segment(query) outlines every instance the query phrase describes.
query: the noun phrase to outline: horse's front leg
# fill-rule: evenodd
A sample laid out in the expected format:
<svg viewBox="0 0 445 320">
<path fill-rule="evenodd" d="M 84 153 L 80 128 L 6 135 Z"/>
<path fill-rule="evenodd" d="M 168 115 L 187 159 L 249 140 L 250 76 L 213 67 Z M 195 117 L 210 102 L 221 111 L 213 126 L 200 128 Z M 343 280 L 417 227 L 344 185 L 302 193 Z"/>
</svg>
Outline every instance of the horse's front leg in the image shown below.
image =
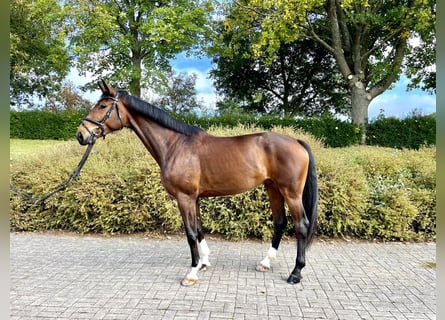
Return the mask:
<svg viewBox="0 0 445 320">
<path fill-rule="evenodd" d="M 200 255 L 201 266 L 201 270 L 208 270 L 208 269 L 211 265 L 209 259 L 209 257 L 210 251 L 206 241 L 204 238 L 204 234 L 202 228 L 202 223 L 200 214 L 199 197 L 196 201 L 196 208 L 197 224 L 198 240 L 198 244 Z"/>
<path fill-rule="evenodd" d="M 192 258 L 191 270 L 182 281 L 181 284 L 185 286 L 189 286 L 195 284 L 198 280 L 197 274 L 200 269 L 202 265 L 200 261 L 200 257 L 198 247 L 198 225 L 197 208 L 196 203 L 197 199 L 187 195 L 182 195 L 177 197 L 178 205 L 182 217 L 186 235 L 187 239 L 191 252 L 191 260 Z"/>
</svg>

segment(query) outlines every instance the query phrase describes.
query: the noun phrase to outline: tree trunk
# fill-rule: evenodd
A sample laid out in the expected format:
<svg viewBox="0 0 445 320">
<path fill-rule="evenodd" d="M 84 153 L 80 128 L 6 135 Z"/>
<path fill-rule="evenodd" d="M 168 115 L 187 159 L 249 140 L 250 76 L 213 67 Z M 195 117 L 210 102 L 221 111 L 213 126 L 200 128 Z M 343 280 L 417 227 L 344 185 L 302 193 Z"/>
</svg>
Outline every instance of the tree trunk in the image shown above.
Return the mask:
<svg viewBox="0 0 445 320">
<path fill-rule="evenodd" d="M 140 97 L 141 93 L 140 81 L 136 79 L 132 78 L 130 82 L 130 92 L 133 96 Z"/>
<path fill-rule="evenodd" d="M 368 123 L 368 108 L 371 101 L 371 96 L 364 88 L 361 82 L 356 82 L 351 88 L 351 113 L 352 123 L 361 129 L 362 133 L 361 140 L 361 144 L 366 144 L 366 127 Z"/>
<path fill-rule="evenodd" d="M 133 68 L 132 75 L 130 83 L 130 90 L 131 94 L 135 96 L 140 98 L 141 94 L 141 84 L 142 68 L 141 70 L 142 60 L 138 52 L 133 51 L 133 55 L 132 60 Z"/>
</svg>

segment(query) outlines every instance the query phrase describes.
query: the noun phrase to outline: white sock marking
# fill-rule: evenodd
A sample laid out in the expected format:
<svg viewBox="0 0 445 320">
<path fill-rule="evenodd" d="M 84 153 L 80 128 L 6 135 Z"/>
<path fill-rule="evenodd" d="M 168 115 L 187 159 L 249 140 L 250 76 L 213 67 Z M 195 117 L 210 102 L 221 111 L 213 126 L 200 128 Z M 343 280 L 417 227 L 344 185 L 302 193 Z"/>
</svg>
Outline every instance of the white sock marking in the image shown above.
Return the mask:
<svg viewBox="0 0 445 320">
<path fill-rule="evenodd" d="M 202 241 L 198 243 L 199 249 L 201 254 L 201 258 L 202 264 L 206 265 L 207 266 L 211 266 L 210 262 L 209 261 L 209 257 L 210 251 L 208 247 L 207 243 L 205 239 L 202 240 Z"/>
<path fill-rule="evenodd" d="M 275 259 L 276 258 L 277 250 L 275 248 L 271 247 L 270 247 L 268 251 L 267 256 L 259 263 L 262 265 L 268 268 L 270 268 L 270 264 L 271 260 Z"/>
<path fill-rule="evenodd" d="M 200 269 L 202 265 L 201 261 L 201 259 L 196 267 L 192 267 L 190 272 L 189 273 L 186 277 L 188 279 L 193 279 L 197 280 L 198 278 L 197 274 Z"/>
</svg>

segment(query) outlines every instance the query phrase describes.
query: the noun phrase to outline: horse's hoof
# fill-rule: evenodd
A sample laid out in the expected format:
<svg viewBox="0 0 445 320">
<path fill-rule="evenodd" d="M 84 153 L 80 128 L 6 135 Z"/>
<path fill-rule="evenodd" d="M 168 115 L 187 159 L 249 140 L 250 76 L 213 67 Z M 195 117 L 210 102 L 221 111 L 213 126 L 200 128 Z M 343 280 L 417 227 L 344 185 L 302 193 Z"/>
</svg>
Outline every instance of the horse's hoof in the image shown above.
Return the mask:
<svg viewBox="0 0 445 320">
<path fill-rule="evenodd" d="M 188 278 L 184 278 L 181 283 L 182 286 L 191 286 L 195 284 L 198 280 L 199 279 Z"/>
<path fill-rule="evenodd" d="M 209 270 L 210 266 L 211 265 L 207 265 L 203 264 L 200 269 L 200 270 L 205 271 Z"/>
<path fill-rule="evenodd" d="M 299 283 L 301 281 L 302 277 L 301 275 L 297 275 L 291 274 L 287 280 L 287 283 L 293 285 Z"/>
<path fill-rule="evenodd" d="M 262 272 L 266 272 L 270 270 L 270 267 L 265 266 L 262 264 L 258 264 L 256 268 L 256 271 Z"/>
</svg>

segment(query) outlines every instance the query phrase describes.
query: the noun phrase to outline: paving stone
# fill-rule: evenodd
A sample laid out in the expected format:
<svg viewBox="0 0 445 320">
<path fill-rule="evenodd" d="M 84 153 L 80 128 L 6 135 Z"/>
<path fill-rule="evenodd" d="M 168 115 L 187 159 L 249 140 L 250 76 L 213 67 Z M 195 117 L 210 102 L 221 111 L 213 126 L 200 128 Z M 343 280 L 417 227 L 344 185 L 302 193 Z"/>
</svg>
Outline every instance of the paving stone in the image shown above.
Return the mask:
<svg viewBox="0 0 445 320">
<path fill-rule="evenodd" d="M 303 281 L 293 287 L 285 282 L 294 265 L 296 251 L 294 240 L 283 241 L 270 271 L 266 273 L 255 272 L 255 267 L 267 251 L 270 244 L 257 241 L 235 242 L 209 237 L 207 241 L 211 251 L 210 260 L 213 266 L 207 271 L 200 271 L 198 284 L 191 287 L 182 287 L 180 282 L 190 268 L 189 250 L 185 237 L 172 237 L 168 239 L 153 239 L 141 236 L 111 237 L 37 233 L 10 233 L 10 318 L 15 320 L 74 319 L 111 319 L 138 320 L 161 319 L 185 320 L 192 319 L 207 320 L 212 319 L 273 320 L 302 319 L 375 320 L 436 319 L 436 270 L 427 266 L 435 261 L 436 243 L 385 243 L 354 241 L 315 241 L 307 253 L 307 263 L 303 271 Z"/>
</svg>

